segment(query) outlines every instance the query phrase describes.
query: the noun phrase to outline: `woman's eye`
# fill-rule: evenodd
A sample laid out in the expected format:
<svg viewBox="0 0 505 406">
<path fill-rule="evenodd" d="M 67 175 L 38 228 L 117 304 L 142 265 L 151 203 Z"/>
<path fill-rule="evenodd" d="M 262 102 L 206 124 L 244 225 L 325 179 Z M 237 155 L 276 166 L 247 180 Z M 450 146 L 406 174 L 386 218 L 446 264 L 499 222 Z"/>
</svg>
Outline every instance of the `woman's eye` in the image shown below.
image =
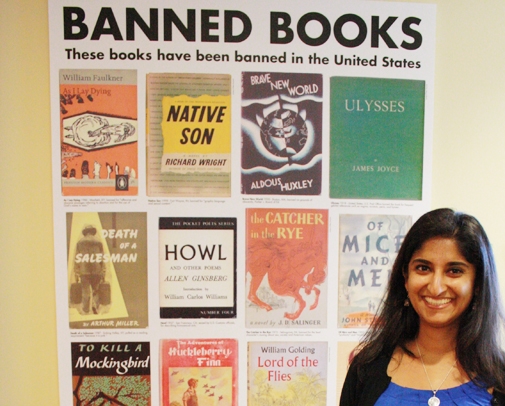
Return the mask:
<svg viewBox="0 0 505 406">
<path fill-rule="evenodd" d="M 417 270 L 421 272 L 425 272 L 429 271 L 429 267 L 425 265 L 419 265 L 416 267 L 416 271 Z"/>
<path fill-rule="evenodd" d="M 458 275 L 463 273 L 464 272 L 460 269 L 456 268 L 452 268 L 448 270 L 448 273 L 454 275 Z"/>
</svg>

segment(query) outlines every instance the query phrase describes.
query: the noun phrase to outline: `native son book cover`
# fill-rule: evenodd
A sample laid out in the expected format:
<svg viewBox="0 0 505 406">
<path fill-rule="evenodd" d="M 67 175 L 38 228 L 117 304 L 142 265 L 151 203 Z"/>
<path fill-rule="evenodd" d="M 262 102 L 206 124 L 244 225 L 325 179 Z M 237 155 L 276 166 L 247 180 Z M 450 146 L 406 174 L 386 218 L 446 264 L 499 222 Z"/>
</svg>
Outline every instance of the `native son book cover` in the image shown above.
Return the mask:
<svg viewBox="0 0 505 406">
<path fill-rule="evenodd" d="M 69 315 L 70 328 L 79 329 L 144 328 L 148 326 L 147 283 L 147 215 L 143 212 L 75 212 L 66 214 L 68 263 Z"/>
<path fill-rule="evenodd" d="M 327 288 L 328 226 L 328 211 L 324 209 L 282 209 L 252 208 L 246 210 L 246 328 L 325 328 L 327 321 Z"/>
<path fill-rule="evenodd" d="M 412 223 L 411 215 L 392 215 L 355 214 L 351 215 L 339 215 L 339 276 L 338 299 L 338 328 L 366 328 L 372 322 L 388 283 L 393 264 L 401 244 Z"/>
<path fill-rule="evenodd" d="M 147 192 L 148 196 L 161 197 L 183 196 L 188 197 L 230 197 L 231 190 L 231 76 L 226 74 L 155 73 L 147 74 Z"/>
<path fill-rule="evenodd" d="M 236 318 L 236 249 L 237 241 L 236 232 L 237 222 L 236 218 L 163 217 L 159 219 L 160 317 L 164 319 L 211 318 Z"/>
<path fill-rule="evenodd" d="M 149 342 L 71 342 L 73 406 L 80 406 L 91 405 L 95 406 L 104 405 L 145 406 L 151 406 L 151 381 L 150 346 Z"/>
<path fill-rule="evenodd" d="M 220 339 L 174 339 L 162 340 L 160 346 L 161 388 L 162 406 L 186 405 L 199 406 L 238 406 L 238 345 L 235 339 L 218 338 Z"/>
<path fill-rule="evenodd" d="M 61 168 L 62 194 L 66 196 L 121 196 L 138 195 L 138 139 L 137 116 L 137 70 L 120 70 L 66 69 L 59 71 L 59 84 Z"/>
<path fill-rule="evenodd" d="M 327 406 L 327 378 L 328 350 L 326 342 L 248 342 L 248 384 L 247 388 L 248 400 L 248 406 L 279 405 L 302 405 Z"/>
<path fill-rule="evenodd" d="M 425 81 L 415 80 L 348 77 L 331 77 L 330 82 L 330 198 L 422 200 L 422 195 L 425 92 Z"/>
<path fill-rule="evenodd" d="M 321 191 L 322 139 L 322 101 L 323 93 L 322 78 L 321 74 L 264 72 L 242 72 L 242 116 L 241 120 L 242 146 L 241 181 L 243 194 L 290 195 L 319 195 Z"/>
</svg>

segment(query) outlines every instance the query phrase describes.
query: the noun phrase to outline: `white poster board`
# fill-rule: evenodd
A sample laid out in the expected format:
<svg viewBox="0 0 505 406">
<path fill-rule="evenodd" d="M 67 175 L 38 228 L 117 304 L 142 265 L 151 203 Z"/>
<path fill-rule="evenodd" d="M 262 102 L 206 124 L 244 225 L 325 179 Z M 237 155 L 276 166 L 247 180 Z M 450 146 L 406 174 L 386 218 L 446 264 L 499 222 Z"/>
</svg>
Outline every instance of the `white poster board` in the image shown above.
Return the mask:
<svg viewBox="0 0 505 406">
<path fill-rule="evenodd" d="M 61 405 L 110 396 L 92 385 L 105 385 L 127 404 L 167 405 L 175 400 L 168 395 L 183 392 L 166 374 L 169 368 L 183 368 L 180 359 L 161 351 L 161 340 L 193 340 L 207 350 L 226 344 L 233 361 L 221 403 L 255 406 L 259 395 L 257 375 L 275 388 L 273 398 L 294 396 L 286 384 L 302 368 L 294 356 L 279 357 L 278 348 L 304 355 L 317 347 L 317 369 L 308 354 L 304 359 L 310 372 L 318 375 L 324 392 L 320 404 L 337 405 L 347 351 L 337 344 L 357 341 L 363 332 L 363 322 L 373 314 L 377 292 L 384 288 L 395 250 L 409 223 L 430 208 L 434 96 L 435 6 L 423 4 L 357 1 L 215 1 L 209 4 L 190 0 L 119 2 L 49 0 L 55 265 Z M 124 377 L 107 357 L 131 363 L 129 383 L 139 390 L 136 404 L 113 378 Z M 195 389 L 200 404 L 220 406 L 219 397 L 204 396 L 205 377 Z M 179 383 L 187 388 L 193 370 L 187 367 Z M 270 358 L 248 356 L 248 351 L 276 353 Z M 89 285 L 108 285 L 100 298 Z M 350 277 L 339 278 L 343 266 L 351 267 Z M 96 395 L 83 395 L 85 386 Z M 110 380 L 89 379 L 96 374 Z M 235 339 L 238 350 L 228 342 Z"/>
</svg>

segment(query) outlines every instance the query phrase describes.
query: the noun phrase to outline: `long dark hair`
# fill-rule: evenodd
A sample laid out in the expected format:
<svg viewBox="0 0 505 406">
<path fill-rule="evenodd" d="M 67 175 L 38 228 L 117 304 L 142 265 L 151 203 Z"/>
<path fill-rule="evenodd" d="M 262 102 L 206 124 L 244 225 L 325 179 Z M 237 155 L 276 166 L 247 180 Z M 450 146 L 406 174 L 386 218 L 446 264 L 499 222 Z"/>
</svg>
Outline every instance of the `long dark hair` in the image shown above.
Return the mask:
<svg viewBox="0 0 505 406">
<path fill-rule="evenodd" d="M 468 375 L 478 383 L 505 392 L 505 355 L 501 348 L 501 334 L 505 321 L 493 253 L 487 236 L 479 221 L 472 216 L 449 209 L 437 209 L 425 214 L 411 227 L 404 240 L 396 258 L 386 292 L 378 311 L 375 321 L 366 333 L 356 358 L 357 365 L 362 366 L 385 354 L 389 357 L 398 346 L 413 357 L 406 345 L 417 337 L 419 328 L 419 317 L 412 307 L 404 306 L 407 295 L 405 283 L 409 263 L 413 255 L 427 240 L 437 237 L 454 239 L 462 254 L 468 262 L 475 266 L 476 276 L 472 301 L 461 317 L 457 338 L 456 351 L 457 358 Z"/>
</svg>

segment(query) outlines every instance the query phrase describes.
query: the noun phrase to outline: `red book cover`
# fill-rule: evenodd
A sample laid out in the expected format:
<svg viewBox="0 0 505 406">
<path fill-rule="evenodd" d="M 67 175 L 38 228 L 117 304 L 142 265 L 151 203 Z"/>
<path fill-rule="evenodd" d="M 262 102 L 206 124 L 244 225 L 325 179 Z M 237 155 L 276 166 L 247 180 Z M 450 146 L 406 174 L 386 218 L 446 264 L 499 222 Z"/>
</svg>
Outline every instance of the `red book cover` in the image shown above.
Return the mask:
<svg viewBox="0 0 505 406">
<path fill-rule="evenodd" d="M 246 290 L 247 294 L 246 313 L 246 328 L 325 328 L 327 321 L 327 275 L 328 229 L 328 211 L 323 209 L 282 209 L 252 208 L 246 210 Z"/>
<path fill-rule="evenodd" d="M 162 401 L 162 406 L 233 406 L 238 405 L 237 398 L 237 365 L 238 352 L 237 341 L 233 339 L 187 339 L 177 340 L 161 340 L 161 357 Z"/>
</svg>

